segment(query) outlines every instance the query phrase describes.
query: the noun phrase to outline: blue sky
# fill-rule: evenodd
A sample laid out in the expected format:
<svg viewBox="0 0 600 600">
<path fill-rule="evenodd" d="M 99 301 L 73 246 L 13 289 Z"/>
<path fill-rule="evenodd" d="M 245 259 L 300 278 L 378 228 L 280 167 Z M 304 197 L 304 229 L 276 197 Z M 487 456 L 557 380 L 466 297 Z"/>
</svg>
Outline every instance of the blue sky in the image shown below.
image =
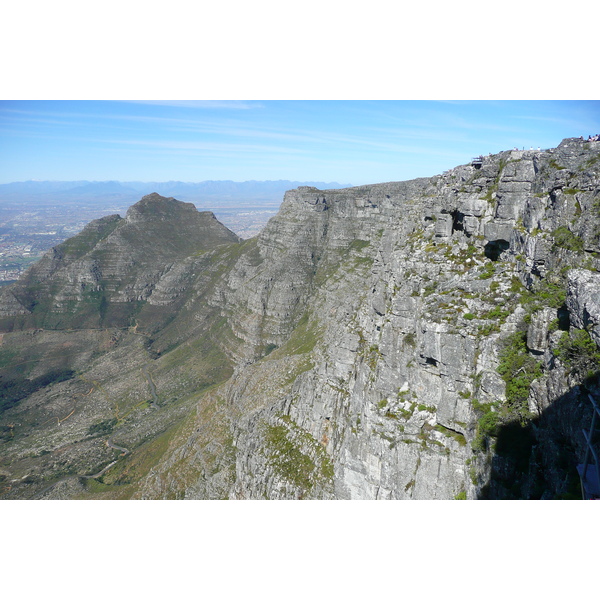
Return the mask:
<svg viewBox="0 0 600 600">
<path fill-rule="evenodd" d="M 413 101 L 292 100 L 270 101 L 42 101 L 0 100 L 0 183 L 29 180 L 97 180 L 144 181 L 263 180 L 334 181 L 356 185 L 431 176 L 470 160 L 473 155 L 499 152 L 514 147 L 555 147 L 563 138 L 600 133 L 600 101 Z"/>
</svg>

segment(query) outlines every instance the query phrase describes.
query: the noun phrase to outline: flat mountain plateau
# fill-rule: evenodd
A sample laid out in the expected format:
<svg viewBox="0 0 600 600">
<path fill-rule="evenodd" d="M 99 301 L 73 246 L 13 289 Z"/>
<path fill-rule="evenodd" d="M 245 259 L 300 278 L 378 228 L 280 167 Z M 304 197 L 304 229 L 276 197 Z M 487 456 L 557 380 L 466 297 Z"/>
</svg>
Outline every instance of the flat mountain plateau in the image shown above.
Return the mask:
<svg viewBox="0 0 600 600">
<path fill-rule="evenodd" d="M 302 187 L 286 192 L 280 211 L 258 236 L 244 241 L 219 223 L 212 214 L 154 192 L 130 207 L 124 219 L 115 214 L 92 222 L 79 234 L 52 249 L 14 284 L 0 289 L 0 498 L 9 499 L 526 499 L 576 498 L 580 493 L 576 468 L 586 449 L 581 429 L 589 426 L 592 412 L 589 397 L 600 397 L 600 142 L 571 138 L 550 150 L 502 152 L 434 177 L 333 190 Z"/>
</svg>

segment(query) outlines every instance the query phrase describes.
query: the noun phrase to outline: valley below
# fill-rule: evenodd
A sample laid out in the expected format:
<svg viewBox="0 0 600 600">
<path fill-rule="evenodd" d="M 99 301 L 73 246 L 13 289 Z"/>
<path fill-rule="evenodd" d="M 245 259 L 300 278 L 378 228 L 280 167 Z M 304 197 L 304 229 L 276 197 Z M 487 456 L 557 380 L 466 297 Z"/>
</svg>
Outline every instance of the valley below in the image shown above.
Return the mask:
<svg viewBox="0 0 600 600">
<path fill-rule="evenodd" d="M 47 252 L 12 284 L 0 287 L 0 499 L 420 499 L 568 499 L 582 497 L 577 469 L 587 449 L 582 430 L 591 423 L 592 399 L 600 399 L 600 143 L 570 138 L 551 150 L 505 150 L 430 178 L 326 190 L 306 185 L 290 189 L 259 233 L 248 237 L 225 226 L 211 211 L 152 192 L 129 207 L 124 217 L 105 214 Z"/>
</svg>

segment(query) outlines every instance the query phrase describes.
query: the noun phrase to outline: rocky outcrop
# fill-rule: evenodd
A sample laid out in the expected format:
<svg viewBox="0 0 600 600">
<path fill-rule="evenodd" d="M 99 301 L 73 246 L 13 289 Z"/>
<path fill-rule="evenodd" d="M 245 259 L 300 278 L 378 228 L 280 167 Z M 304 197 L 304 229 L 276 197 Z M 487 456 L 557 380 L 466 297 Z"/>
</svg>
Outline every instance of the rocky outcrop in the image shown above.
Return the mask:
<svg viewBox="0 0 600 600">
<path fill-rule="evenodd" d="M 582 398 L 597 391 L 600 280 L 600 143 L 569 139 L 550 151 L 508 151 L 485 157 L 480 165 L 462 165 L 436 177 L 334 190 L 300 188 L 287 192 L 280 210 L 258 237 L 241 243 L 210 217 L 172 199 L 146 198 L 130 209 L 125 219 L 109 221 L 112 231 L 88 236 L 93 250 L 77 250 L 71 263 L 63 256 L 43 263 L 15 288 L 2 290 L 2 314 L 26 328 L 36 307 L 23 301 L 45 266 L 50 315 L 65 314 L 70 301 L 88 307 L 84 289 L 103 290 L 108 304 L 101 324 L 118 323 L 115 306 L 137 305 L 127 316 L 131 335 L 144 336 L 151 354 L 154 394 L 196 405 L 154 459 L 152 471 L 139 475 L 133 497 L 387 499 L 559 497 L 573 491 L 571 476 L 582 446 L 577 436 L 587 415 Z M 118 424 L 123 440 L 141 440 L 140 430 L 166 436 L 148 415 Z M 107 384 L 118 397 L 136 397 L 118 376 Z M 190 229 L 168 229 L 175 219 Z"/>
<path fill-rule="evenodd" d="M 525 423 L 570 389 L 555 350 L 572 314 L 571 327 L 585 329 L 591 318 L 574 316 L 595 310 L 591 296 L 600 289 L 595 279 L 598 262 L 598 151 L 595 143 L 566 140 L 554 151 L 510 151 L 486 158 L 480 170 L 465 165 L 436 178 L 331 191 L 301 189 L 287 193 L 280 212 L 258 239 L 257 255 L 262 258 L 248 278 L 253 288 L 231 277 L 228 305 L 244 305 L 246 322 L 253 323 L 253 336 L 244 328 L 247 343 L 282 345 L 263 361 L 264 369 L 287 352 L 284 341 L 303 314 L 302 338 L 310 342 L 312 367 L 295 378 L 288 392 L 268 402 L 261 417 L 242 422 L 236 445 L 239 460 L 237 492 L 245 497 L 281 497 L 283 488 L 291 498 L 311 492 L 297 488 L 289 490 L 289 481 L 269 456 L 255 451 L 262 427 L 275 425 L 283 415 L 310 438 L 305 447 L 295 441 L 296 452 L 321 442 L 336 472 L 331 489 L 317 497 L 356 498 L 429 498 L 478 497 L 492 476 L 488 460 L 498 427 L 515 422 Z M 526 341 L 523 352 L 542 364 L 539 379 L 530 378 L 530 398 L 521 399 L 519 408 L 507 400 L 507 378 L 500 375 L 503 342 L 523 330 Z M 584 262 L 589 266 L 584 280 L 571 275 L 567 305 L 565 274 Z M 494 414 L 495 428 L 486 428 L 486 414 Z"/>
<path fill-rule="evenodd" d="M 600 346 L 600 273 L 587 270 L 574 269 L 568 272 L 567 305 L 571 321 L 574 327 L 587 330 L 598 346 Z"/>
<path fill-rule="evenodd" d="M 81 233 L 53 249 L 28 271 L 22 279 L 10 288 L 0 291 L 0 325 L 5 329 L 28 327 L 61 328 L 76 321 L 79 327 L 104 325 L 127 326 L 142 301 L 163 305 L 172 303 L 180 294 L 189 275 L 185 270 L 191 263 L 179 263 L 191 255 L 198 255 L 221 245 L 240 242 L 239 238 L 217 221 L 212 212 L 198 212 L 192 204 L 150 194 L 131 207 L 124 219 L 117 215 L 102 218 L 89 224 Z M 159 290 L 156 297 L 152 298 L 155 289 Z"/>
</svg>

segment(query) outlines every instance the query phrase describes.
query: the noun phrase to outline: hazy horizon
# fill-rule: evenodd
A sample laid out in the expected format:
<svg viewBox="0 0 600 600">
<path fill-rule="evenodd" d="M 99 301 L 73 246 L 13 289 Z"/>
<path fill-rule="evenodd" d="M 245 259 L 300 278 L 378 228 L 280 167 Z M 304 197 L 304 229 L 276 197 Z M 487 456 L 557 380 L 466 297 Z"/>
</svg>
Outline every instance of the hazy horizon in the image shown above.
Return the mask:
<svg viewBox="0 0 600 600">
<path fill-rule="evenodd" d="M 47 181 L 189 182 L 218 181 L 300 181 L 349 182 L 354 186 L 432 176 L 469 161 L 475 155 L 501 152 L 512 148 L 552 148 L 566 138 L 592 135 L 600 132 L 600 100 L 478 101 L 353 100 L 185 101 L 4 100 L 0 102 L 0 183 Z"/>
</svg>

